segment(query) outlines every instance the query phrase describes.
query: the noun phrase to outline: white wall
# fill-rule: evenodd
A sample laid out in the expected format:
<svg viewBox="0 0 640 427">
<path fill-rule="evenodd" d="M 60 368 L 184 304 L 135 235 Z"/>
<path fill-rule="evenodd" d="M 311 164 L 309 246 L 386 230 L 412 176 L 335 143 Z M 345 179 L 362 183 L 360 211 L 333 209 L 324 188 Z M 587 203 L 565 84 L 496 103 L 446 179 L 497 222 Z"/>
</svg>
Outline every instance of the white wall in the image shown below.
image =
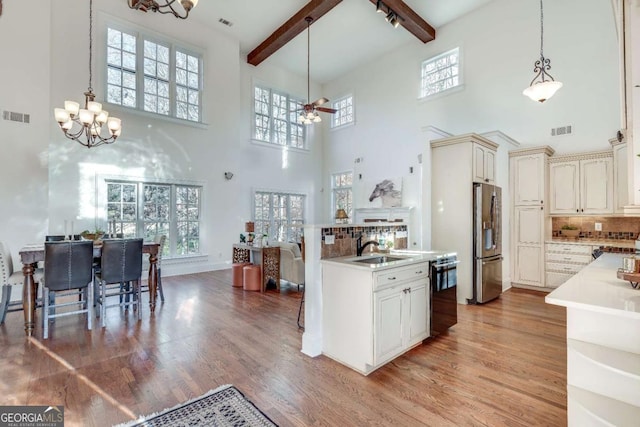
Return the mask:
<svg viewBox="0 0 640 427">
<path fill-rule="evenodd" d="M 316 222 L 318 208 L 315 195 L 321 179 L 321 128 L 314 129 L 310 152 L 288 151 L 251 142 L 251 86 L 254 79 L 306 98 L 306 78 L 263 65 L 257 68 L 247 65 L 237 41 L 196 21 L 182 21 L 167 15 L 135 12 L 123 1 L 94 1 L 94 60 L 93 87 L 99 101 L 106 97 L 103 80 L 105 23 L 115 21 L 172 39 L 204 51 L 204 127 L 165 120 L 112 105 L 103 105 L 112 115 L 122 119 L 123 134 L 114 144 L 90 149 L 66 139 L 53 119 L 53 108 L 63 106 L 65 98 L 81 102 L 88 85 L 88 2 L 59 0 L 49 14 L 49 3 L 34 17 L 35 2 L 27 0 L 6 5 L 0 21 L 0 34 L 3 40 L 15 39 L 21 28 L 29 28 L 19 46 L 0 45 L 1 58 L 16 58 L 9 67 L 2 65 L 0 85 L 0 107 L 19 111 L 26 110 L 32 113 L 32 125 L 28 126 L 1 121 L 2 139 L 16 153 L 1 157 L 8 168 L 0 171 L 4 183 L 1 187 L 0 239 L 8 240 L 17 258 L 17 250 L 25 243 L 42 241 L 46 233 L 64 233 L 64 220 L 73 220 L 75 232 L 100 226 L 105 229 L 104 211 L 96 208 L 96 183 L 103 175 L 192 182 L 204 184 L 201 236 L 203 256 L 186 262 L 163 262 L 163 275 L 207 270 L 229 266 L 233 244 L 252 214 L 252 190 L 259 188 L 300 192 L 308 195 L 309 222 Z M 22 188 L 18 183 L 18 178 L 27 169 L 30 175 Z M 224 180 L 224 171 L 234 172 L 233 180 Z M 49 161 L 41 166 L 38 155 Z"/>
<path fill-rule="evenodd" d="M 535 103 L 521 94 L 534 76 L 532 63 L 540 57 L 540 14 L 538 1 L 496 0 L 446 26 L 437 29 L 436 40 L 425 45 L 416 40 L 393 52 L 382 53 L 381 57 L 325 85 L 324 94 L 332 100 L 351 92 L 355 95 L 356 124 L 343 129 L 326 132 L 325 177 L 336 171 L 354 169 L 354 158 L 364 157 L 365 161 L 357 166 L 357 172 L 368 178 L 403 177 L 413 183 L 414 177 L 408 174 L 408 167 L 417 163 L 416 156 L 427 148 L 431 132 L 422 130 L 436 128 L 452 134 L 502 132 L 525 146 L 550 145 L 559 153 L 609 149 L 608 139 L 615 136 L 620 124 L 618 50 L 611 2 L 607 0 L 590 1 L 568 0 L 545 2 L 544 51 L 552 64 L 551 74 L 565 86 L 551 99 L 543 104 Z M 421 61 L 458 46 L 462 49 L 464 80 L 464 90 L 430 100 L 419 100 Z M 428 195 L 428 190 L 411 185 L 402 196 L 411 203 Z M 430 212 L 423 212 L 423 249 L 430 248 Z M 572 124 L 573 135 L 551 138 L 550 128 Z M 430 176 L 429 161 L 425 157 L 421 172 Z M 325 206 L 329 207 L 330 197 L 325 193 Z M 509 166 L 498 165 L 499 170 Z M 413 195 L 411 191 L 424 191 Z"/>
</svg>

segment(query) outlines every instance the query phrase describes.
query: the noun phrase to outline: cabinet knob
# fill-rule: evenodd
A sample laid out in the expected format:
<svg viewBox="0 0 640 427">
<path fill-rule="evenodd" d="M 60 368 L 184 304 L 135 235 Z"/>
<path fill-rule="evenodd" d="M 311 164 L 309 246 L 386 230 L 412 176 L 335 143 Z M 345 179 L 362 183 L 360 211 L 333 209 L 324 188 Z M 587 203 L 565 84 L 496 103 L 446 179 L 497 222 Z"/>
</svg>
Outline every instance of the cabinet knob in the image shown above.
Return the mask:
<svg viewBox="0 0 640 427">
<path fill-rule="evenodd" d="M 576 209 L 576 212 L 579 213 L 579 209 Z"/>
<path fill-rule="evenodd" d="M 489 179 L 487 178 L 485 178 L 485 182 L 489 182 Z"/>
</svg>

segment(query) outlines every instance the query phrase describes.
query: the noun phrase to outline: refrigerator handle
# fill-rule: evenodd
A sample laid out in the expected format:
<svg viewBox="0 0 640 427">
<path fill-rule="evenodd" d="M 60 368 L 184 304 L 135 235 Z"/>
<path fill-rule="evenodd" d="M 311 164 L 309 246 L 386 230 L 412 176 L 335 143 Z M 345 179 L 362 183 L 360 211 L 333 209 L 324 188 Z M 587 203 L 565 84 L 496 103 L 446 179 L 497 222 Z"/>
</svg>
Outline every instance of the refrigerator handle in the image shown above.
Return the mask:
<svg viewBox="0 0 640 427">
<path fill-rule="evenodd" d="M 490 213 L 491 217 L 492 243 L 492 248 L 495 249 L 496 247 L 496 224 L 497 208 L 497 204 L 496 202 L 497 196 L 495 191 L 493 191 L 491 199 Z"/>
</svg>

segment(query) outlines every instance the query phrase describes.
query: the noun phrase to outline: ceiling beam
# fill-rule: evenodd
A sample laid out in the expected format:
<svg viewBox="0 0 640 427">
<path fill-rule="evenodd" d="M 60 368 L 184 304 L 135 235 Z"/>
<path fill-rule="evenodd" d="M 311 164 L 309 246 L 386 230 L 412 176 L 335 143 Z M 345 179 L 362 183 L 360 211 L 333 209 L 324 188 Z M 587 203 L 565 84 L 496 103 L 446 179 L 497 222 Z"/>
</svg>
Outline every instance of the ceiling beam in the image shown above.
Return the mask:
<svg viewBox="0 0 640 427">
<path fill-rule="evenodd" d="M 307 25 L 306 18 L 311 16 L 314 22 L 338 5 L 343 0 L 311 0 L 307 4 L 275 31 L 257 47 L 247 55 L 247 62 L 252 65 L 256 66 L 262 62 L 306 29 Z"/>
<path fill-rule="evenodd" d="M 399 23 L 402 26 L 424 43 L 434 40 L 436 35 L 436 30 L 422 18 L 402 0 L 381 0 L 385 5 L 399 16 Z M 371 3 L 376 4 L 378 0 L 370 0 Z"/>
</svg>

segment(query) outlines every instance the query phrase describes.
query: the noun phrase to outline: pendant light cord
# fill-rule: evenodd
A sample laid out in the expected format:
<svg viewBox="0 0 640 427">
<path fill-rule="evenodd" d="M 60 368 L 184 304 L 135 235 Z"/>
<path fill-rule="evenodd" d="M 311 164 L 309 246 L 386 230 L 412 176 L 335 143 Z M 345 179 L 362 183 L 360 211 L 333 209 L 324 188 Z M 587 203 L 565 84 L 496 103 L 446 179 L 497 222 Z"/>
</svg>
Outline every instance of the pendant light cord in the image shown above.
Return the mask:
<svg viewBox="0 0 640 427">
<path fill-rule="evenodd" d="M 543 52 L 543 36 L 544 32 L 543 21 L 543 0 L 540 0 L 540 17 L 541 29 L 541 33 L 540 37 L 541 39 L 541 43 L 540 56 L 543 57 L 544 57 Z"/>
<path fill-rule="evenodd" d="M 93 0 L 90 0 L 90 11 L 89 15 L 90 19 L 89 26 L 89 84 L 88 91 L 92 93 L 92 29 L 93 25 L 92 12 L 92 8 Z"/>
<path fill-rule="evenodd" d="M 307 103 L 310 103 L 310 24 L 312 20 L 312 18 L 308 17 L 306 18 L 307 24 L 307 78 Z"/>
</svg>

